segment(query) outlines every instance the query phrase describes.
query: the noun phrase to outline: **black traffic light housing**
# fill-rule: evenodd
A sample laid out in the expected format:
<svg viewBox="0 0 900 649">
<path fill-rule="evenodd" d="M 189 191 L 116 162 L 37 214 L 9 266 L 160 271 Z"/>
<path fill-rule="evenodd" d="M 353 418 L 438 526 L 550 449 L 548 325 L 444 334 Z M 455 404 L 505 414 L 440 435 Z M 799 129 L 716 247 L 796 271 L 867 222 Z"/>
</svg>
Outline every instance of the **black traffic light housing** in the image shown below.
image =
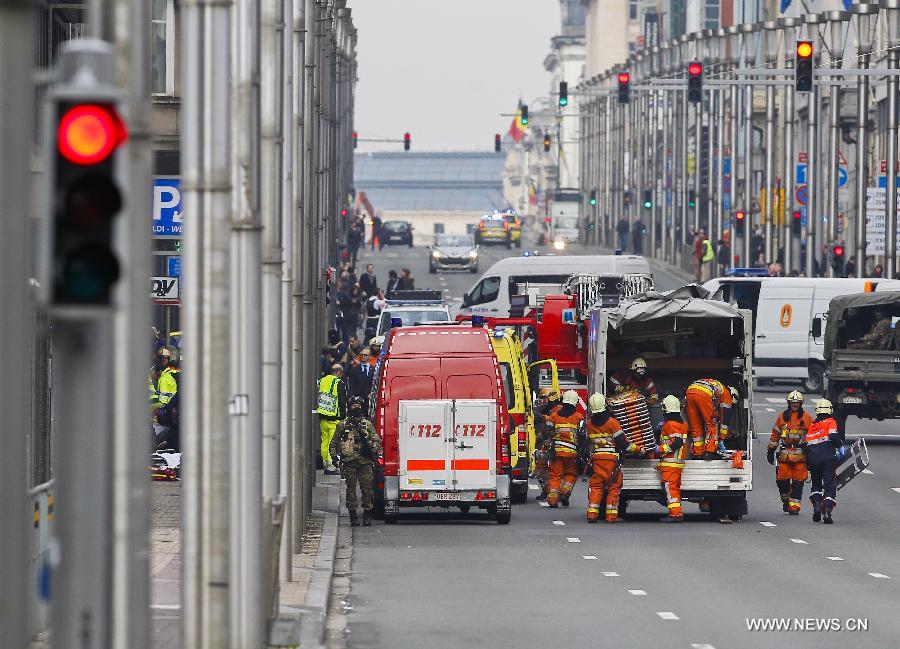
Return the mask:
<svg viewBox="0 0 900 649">
<path fill-rule="evenodd" d="M 643 207 L 646 209 L 651 209 L 653 205 L 653 193 L 652 189 L 644 189 L 643 192 Z"/>
<path fill-rule="evenodd" d="M 528 125 L 529 121 L 528 110 L 528 104 L 520 104 L 520 120 L 522 125 Z"/>
<path fill-rule="evenodd" d="M 559 92 L 558 105 L 562 108 L 566 107 L 569 103 L 568 98 L 568 89 L 567 82 L 563 81 L 559 81 Z"/>
<path fill-rule="evenodd" d="M 743 235 L 745 227 L 746 217 L 746 212 L 742 210 L 735 211 L 735 230 L 737 234 Z"/>
<path fill-rule="evenodd" d="M 590 189 L 589 200 L 589 204 L 593 207 L 597 205 L 597 191 L 596 189 L 592 189 L 591 191 Z"/>
<path fill-rule="evenodd" d="M 802 233 L 802 216 L 800 211 L 793 211 L 792 216 L 792 224 L 791 222 L 792 232 L 793 236 L 800 237 Z"/>
<path fill-rule="evenodd" d="M 629 98 L 630 74 L 627 72 L 620 72 L 617 77 L 618 85 L 618 103 L 622 104 L 629 103 Z"/>
<path fill-rule="evenodd" d="M 409 132 L 405 132 L 403 138 L 404 151 L 408 151 L 410 150 L 411 142 L 411 136 Z"/>
<path fill-rule="evenodd" d="M 358 145 L 358 133 L 355 131 L 353 131 L 352 136 L 353 144 L 353 148 L 356 149 Z"/>
<path fill-rule="evenodd" d="M 700 103 L 702 99 L 703 65 L 698 61 L 693 61 L 688 64 L 688 101 L 692 103 Z"/>
<path fill-rule="evenodd" d="M 501 135 L 499 134 L 495 134 L 494 143 L 494 151 L 499 153 L 501 150 Z"/>
<path fill-rule="evenodd" d="M 813 80 L 813 60 L 814 50 L 812 41 L 797 41 L 795 49 L 796 56 L 795 69 L 795 89 L 799 92 L 808 92 L 812 90 Z"/>
<path fill-rule="evenodd" d="M 550 151 L 551 143 L 551 138 L 549 134 L 550 133 L 545 133 L 543 139 L 543 147 L 545 152 L 549 152 Z"/>
<path fill-rule="evenodd" d="M 688 194 L 688 206 L 693 209 L 696 205 L 696 193 L 694 189 L 689 189 Z"/>
<path fill-rule="evenodd" d="M 843 244 L 835 244 L 831 250 L 831 264 L 836 276 L 843 277 L 845 270 L 845 250 Z"/>
</svg>

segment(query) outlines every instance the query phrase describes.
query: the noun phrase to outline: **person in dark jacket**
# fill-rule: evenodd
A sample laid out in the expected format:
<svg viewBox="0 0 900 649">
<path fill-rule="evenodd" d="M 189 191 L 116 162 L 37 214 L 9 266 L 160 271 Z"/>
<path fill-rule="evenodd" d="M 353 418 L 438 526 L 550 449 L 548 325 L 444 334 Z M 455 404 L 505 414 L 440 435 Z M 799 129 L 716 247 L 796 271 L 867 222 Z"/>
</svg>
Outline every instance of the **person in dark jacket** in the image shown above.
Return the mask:
<svg viewBox="0 0 900 649">
<path fill-rule="evenodd" d="M 379 252 L 383 248 L 384 244 L 382 240 L 383 236 L 382 227 L 382 219 L 377 215 L 373 218 L 372 223 L 371 246 L 370 250 L 374 251 L 376 244 L 379 248 Z"/>
<path fill-rule="evenodd" d="M 389 277 L 386 289 L 385 294 L 389 297 L 391 293 L 395 291 L 400 289 L 400 279 L 397 271 L 393 269 L 389 271 Z"/>
<path fill-rule="evenodd" d="M 628 237 L 630 227 L 627 218 L 623 217 L 618 222 L 616 226 L 616 230 L 618 237 L 618 248 L 625 253 L 627 247 Z"/>
<path fill-rule="evenodd" d="M 639 217 L 632 226 L 632 241 L 633 251 L 635 255 L 643 255 L 643 237 L 645 233 L 645 226 L 642 220 Z"/>
<path fill-rule="evenodd" d="M 807 432 L 803 446 L 812 481 L 810 499 L 813 506 L 813 522 L 822 521 L 826 524 L 833 524 L 832 511 L 836 504 L 836 465 L 835 452 L 843 445 L 844 436 L 833 416 L 833 405 L 828 399 L 820 399 L 815 406 L 816 419 Z"/>
<path fill-rule="evenodd" d="M 367 299 L 377 294 L 378 287 L 377 279 L 374 271 L 374 265 L 370 263 L 366 265 L 366 270 L 359 279 L 359 285 L 366 298 Z"/>
<path fill-rule="evenodd" d="M 371 389 L 374 372 L 374 368 L 370 362 L 371 354 L 369 348 L 363 348 L 354 363 L 352 364 L 348 373 L 349 393 L 351 397 L 358 396 L 367 399 Z"/>
</svg>

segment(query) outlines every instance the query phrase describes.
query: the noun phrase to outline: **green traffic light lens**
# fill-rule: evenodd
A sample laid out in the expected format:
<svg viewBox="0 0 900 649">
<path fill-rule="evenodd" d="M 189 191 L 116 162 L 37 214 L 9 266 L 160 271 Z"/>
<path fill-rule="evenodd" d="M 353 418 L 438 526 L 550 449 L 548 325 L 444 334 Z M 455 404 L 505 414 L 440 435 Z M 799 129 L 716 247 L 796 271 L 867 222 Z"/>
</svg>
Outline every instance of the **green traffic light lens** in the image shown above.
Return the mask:
<svg viewBox="0 0 900 649">
<path fill-rule="evenodd" d="M 652 207 L 652 202 L 648 201 L 645 201 L 643 205 L 644 207 L 648 209 Z"/>
<path fill-rule="evenodd" d="M 101 243 L 87 243 L 70 252 L 65 261 L 57 288 L 62 293 L 73 303 L 102 303 L 108 301 L 110 288 L 119 279 L 120 271 L 118 261 L 109 249 Z"/>
<path fill-rule="evenodd" d="M 566 98 L 560 98 L 559 103 L 560 106 L 567 106 L 568 104 L 568 99 Z"/>
</svg>

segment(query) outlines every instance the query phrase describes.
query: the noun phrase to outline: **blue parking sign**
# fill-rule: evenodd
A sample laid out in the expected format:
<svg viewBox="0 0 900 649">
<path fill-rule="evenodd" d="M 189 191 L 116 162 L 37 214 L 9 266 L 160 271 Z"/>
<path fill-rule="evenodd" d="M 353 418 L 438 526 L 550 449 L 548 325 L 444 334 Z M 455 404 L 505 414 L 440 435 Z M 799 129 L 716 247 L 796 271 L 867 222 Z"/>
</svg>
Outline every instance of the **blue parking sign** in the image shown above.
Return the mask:
<svg viewBox="0 0 900 649">
<path fill-rule="evenodd" d="M 180 179 L 171 177 L 155 177 L 153 181 L 153 236 L 160 238 L 179 238 L 183 235 L 182 226 L 182 211 L 180 185 Z"/>
<path fill-rule="evenodd" d="M 167 277 L 181 277 L 181 256 L 172 256 L 167 258 Z"/>
</svg>

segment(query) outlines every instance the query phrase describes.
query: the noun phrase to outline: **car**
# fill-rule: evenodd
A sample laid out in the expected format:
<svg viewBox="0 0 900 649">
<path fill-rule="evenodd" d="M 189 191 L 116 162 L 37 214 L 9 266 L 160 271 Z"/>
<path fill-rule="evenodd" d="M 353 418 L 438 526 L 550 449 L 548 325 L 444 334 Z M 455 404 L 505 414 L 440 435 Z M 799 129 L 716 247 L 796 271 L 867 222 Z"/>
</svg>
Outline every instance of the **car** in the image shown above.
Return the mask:
<svg viewBox="0 0 900 649">
<path fill-rule="evenodd" d="M 484 217 L 479 222 L 475 234 L 475 243 L 479 244 L 496 243 L 502 243 L 508 248 L 512 248 L 512 233 L 508 222 L 504 218 Z"/>
<path fill-rule="evenodd" d="M 389 331 L 393 328 L 399 326 L 412 326 L 423 323 L 440 323 L 452 321 L 448 307 L 442 300 L 440 291 L 421 290 L 417 291 L 401 291 L 396 296 L 388 300 L 380 315 L 375 333 L 375 340 L 380 345 Z"/>
<path fill-rule="evenodd" d="M 502 217 L 509 225 L 511 242 L 518 248 L 521 248 L 522 242 L 522 221 L 518 214 L 514 210 L 509 210 L 502 213 Z"/>
<path fill-rule="evenodd" d="M 429 269 L 432 274 L 436 273 L 440 270 L 467 270 L 472 273 L 478 273 L 478 251 L 472 236 L 468 234 L 463 235 L 457 234 L 438 234 L 431 253 Z"/>
<path fill-rule="evenodd" d="M 413 247 L 413 227 L 408 221 L 393 220 L 383 221 L 382 228 L 383 243 L 386 245 L 408 245 L 409 248 Z"/>
</svg>

